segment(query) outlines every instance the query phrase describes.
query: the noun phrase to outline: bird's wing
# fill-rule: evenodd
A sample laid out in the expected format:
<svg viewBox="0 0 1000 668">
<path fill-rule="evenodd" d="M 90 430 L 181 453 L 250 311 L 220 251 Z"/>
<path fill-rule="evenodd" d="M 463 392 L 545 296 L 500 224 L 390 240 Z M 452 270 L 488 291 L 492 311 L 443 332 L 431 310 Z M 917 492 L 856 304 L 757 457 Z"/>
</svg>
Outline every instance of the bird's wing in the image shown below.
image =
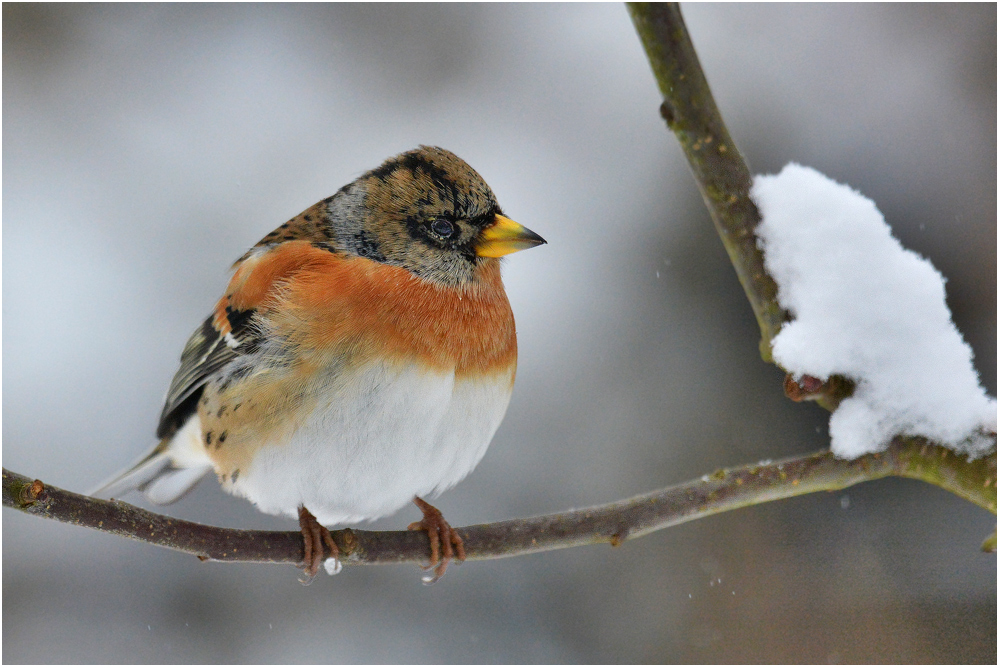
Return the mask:
<svg viewBox="0 0 1000 668">
<path fill-rule="evenodd" d="M 316 264 L 318 257 L 330 262 L 331 248 L 305 240 L 294 239 L 259 244 L 236 263 L 235 271 L 224 296 L 217 304 L 215 310 L 190 337 L 182 353 L 180 366 L 170 385 L 157 429 L 158 444 L 132 466 L 107 481 L 92 495 L 100 497 L 117 497 L 134 490 L 141 490 L 156 504 L 168 504 L 183 496 L 212 467 L 208 461 L 193 461 L 188 457 L 178 457 L 178 451 L 189 445 L 190 438 L 175 438 L 195 414 L 206 383 L 227 366 L 256 351 L 266 335 L 263 319 L 276 304 L 284 286 L 299 272 Z"/>
<path fill-rule="evenodd" d="M 206 461 L 196 466 L 189 461 L 179 461 L 176 450 L 184 448 L 190 439 L 175 438 L 196 412 L 198 401 L 208 380 L 228 364 L 255 349 L 258 334 L 253 322 L 258 308 L 242 300 L 243 307 L 234 307 L 232 301 L 240 298 L 242 284 L 236 279 L 254 273 L 255 267 L 267 264 L 265 253 L 251 257 L 240 264 L 226 294 L 219 302 L 215 310 L 190 337 L 181 355 L 181 364 L 170 385 L 157 429 L 158 444 L 135 463 L 106 482 L 90 495 L 102 498 L 119 497 L 134 490 L 143 491 L 150 500 L 161 505 L 172 503 L 189 491 L 212 466 Z"/>
<path fill-rule="evenodd" d="M 242 326 L 234 327 L 227 314 L 223 323 L 214 315 L 208 318 L 190 337 L 181 355 L 181 364 L 172 381 L 166 396 L 157 431 L 158 438 L 168 438 L 181 426 L 194 411 L 204 385 L 210 377 L 240 355 L 239 348 L 246 341 L 249 327 L 254 311 L 241 311 L 235 319 Z M 224 324 L 225 328 L 218 326 Z"/>
<path fill-rule="evenodd" d="M 181 364 L 170 385 L 157 429 L 158 438 L 168 438 L 180 428 L 195 411 L 205 383 L 215 374 L 242 355 L 250 354 L 257 349 L 263 336 L 259 313 L 279 293 L 282 286 L 294 273 L 310 264 L 313 256 L 308 250 L 312 244 L 307 241 L 297 240 L 256 248 L 237 263 L 236 270 L 224 296 L 218 303 L 215 310 L 190 337 L 181 355 Z"/>
</svg>

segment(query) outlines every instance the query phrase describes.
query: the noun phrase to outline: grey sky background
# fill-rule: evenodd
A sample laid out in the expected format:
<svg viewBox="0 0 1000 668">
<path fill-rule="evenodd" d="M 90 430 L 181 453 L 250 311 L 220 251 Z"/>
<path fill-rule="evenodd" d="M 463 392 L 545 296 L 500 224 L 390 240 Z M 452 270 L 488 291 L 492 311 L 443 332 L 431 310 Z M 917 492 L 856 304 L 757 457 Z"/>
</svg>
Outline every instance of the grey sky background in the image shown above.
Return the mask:
<svg viewBox="0 0 1000 668">
<path fill-rule="evenodd" d="M 150 446 L 160 405 L 185 341 L 222 293 L 230 264 L 268 231 L 391 155 L 423 143 L 452 149 L 486 177 L 507 214 L 547 238 L 549 245 L 509 258 L 504 277 L 518 324 L 520 367 L 508 415 L 480 468 L 436 502 L 453 524 L 464 525 L 608 502 L 743 463 L 810 452 L 826 446 L 826 413 L 784 399 L 779 371 L 759 361 L 756 324 L 675 143 L 659 117 L 657 86 L 622 5 L 3 5 L 3 466 L 71 490 L 87 491 Z M 292 567 L 209 564 L 156 548 L 3 511 L 3 662 L 413 662 L 988 662 L 996 659 L 996 558 L 977 551 L 996 518 L 930 485 L 890 480 L 734 512 L 653 534 L 615 549 L 598 546 L 453 568 L 435 587 L 423 587 L 416 567 L 351 568 L 302 588 Z M 927 256 L 948 279 L 948 300 L 988 391 L 996 396 L 996 5 L 683 5 L 689 29 L 730 130 L 755 172 L 775 172 L 790 160 L 811 166 L 873 198 L 904 245 Z M 167 512 L 186 519 L 233 527 L 294 530 L 293 522 L 263 515 L 208 480 Z M 409 507 L 374 526 L 399 529 L 418 517 Z"/>
</svg>

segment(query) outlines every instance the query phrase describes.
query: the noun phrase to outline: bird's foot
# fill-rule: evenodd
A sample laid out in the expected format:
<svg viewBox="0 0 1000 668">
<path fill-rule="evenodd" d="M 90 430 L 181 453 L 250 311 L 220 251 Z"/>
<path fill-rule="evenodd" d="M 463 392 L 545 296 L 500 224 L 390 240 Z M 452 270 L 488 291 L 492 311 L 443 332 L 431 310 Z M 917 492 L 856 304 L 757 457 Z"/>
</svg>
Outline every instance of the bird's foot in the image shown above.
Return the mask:
<svg viewBox="0 0 1000 668">
<path fill-rule="evenodd" d="M 448 565 L 453 558 L 460 562 L 464 561 L 466 557 L 463 540 L 459 535 L 447 522 L 440 511 L 435 507 L 416 496 L 414 502 L 423 514 L 423 519 L 408 526 L 408 530 L 417 530 L 426 531 L 429 537 L 431 550 L 430 564 L 422 568 L 426 571 L 433 571 L 422 578 L 423 582 L 429 585 L 435 583 L 444 575 Z"/>
<path fill-rule="evenodd" d="M 328 573 L 334 574 L 340 571 L 339 550 L 329 530 L 320 524 L 317 519 L 303 506 L 298 508 L 300 528 L 304 542 L 304 557 L 301 565 L 304 569 L 305 579 L 299 580 L 305 585 L 309 584 L 317 574 L 320 566 L 324 565 Z M 325 556 L 324 544 L 329 549 L 330 557 Z"/>
</svg>

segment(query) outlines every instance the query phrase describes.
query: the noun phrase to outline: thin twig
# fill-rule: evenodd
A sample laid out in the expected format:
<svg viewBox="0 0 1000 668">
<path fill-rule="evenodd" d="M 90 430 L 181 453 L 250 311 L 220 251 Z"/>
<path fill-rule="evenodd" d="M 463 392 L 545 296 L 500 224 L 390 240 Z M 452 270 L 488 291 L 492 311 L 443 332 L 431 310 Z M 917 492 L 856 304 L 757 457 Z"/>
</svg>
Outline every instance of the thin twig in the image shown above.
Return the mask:
<svg viewBox="0 0 1000 668">
<path fill-rule="evenodd" d="M 761 354 L 766 361 L 772 361 L 771 342 L 788 315 L 777 303 L 777 285 L 764 269 L 763 255 L 757 245 L 754 231 L 760 220 L 759 212 L 749 196 L 751 177 L 749 169 L 728 131 L 713 96 L 688 33 L 677 3 L 628 3 L 628 9 L 646 52 L 663 98 L 661 114 L 683 149 L 710 214 L 753 309 L 761 330 Z"/>
<path fill-rule="evenodd" d="M 953 492 L 996 514 L 996 455 L 971 462 L 949 450 L 920 439 L 897 439 L 888 451 L 848 461 L 835 458 L 829 452 L 717 471 L 694 481 L 604 505 L 541 516 L 458 528 L 470 560 L 493 559 L 596 543 L 618 545 L 628 539 L 713 514 L 808 493 L 839 490 L 861 482 L 893 476 L 921 479 Z M 301 563 L 304 546 L 299 532 L 255 531 L 217 528 L 164 516 L 118 501 L 97 500 L 53 487 L 3 469 L 3 504 L 30 514 L 107 532 L 194 555 L 204 560 L 240 562 Z M 426 562 L 429 550 L 426 534 L 412 531 L 368 531 L 345 529 L 332 532 L 345 565 Z"/>
<path fill-rule="evenodd" d="M 749 167 L 729 133 L 714 99 L 677 3 L 627 3 L 628 9 L 646 53 L 663 98 L 659 111 L 681 146 L 717 231 L 734 267 L 758 322 L 761 333 L 760 354 L 765 361 L 775 364 L 770 343 L 790 316 L 777 301 L 777 285 L 765 268 L 763 254 L 758 245 L 755 231 L 761 216 L 749 193 L 751 178 Z M 854 382 L 842 376 L 834 375 L 805 397 L 832 411 L 853 392 Z M 790 396 L 804 397 L 796 388 Z"/>
</svg>

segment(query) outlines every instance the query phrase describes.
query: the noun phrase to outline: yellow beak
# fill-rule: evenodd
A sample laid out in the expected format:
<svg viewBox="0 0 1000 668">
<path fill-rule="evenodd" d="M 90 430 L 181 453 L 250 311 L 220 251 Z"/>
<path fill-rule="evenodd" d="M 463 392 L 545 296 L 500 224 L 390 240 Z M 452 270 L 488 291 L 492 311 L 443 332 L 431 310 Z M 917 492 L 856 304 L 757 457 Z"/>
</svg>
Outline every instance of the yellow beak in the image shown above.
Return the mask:
<svg viewBox="0 0 1000 668">
<path fill-rule="evenodd" d="M 544 239 L 530 230 L 510 219 L 498 214 L 495 218 L 495 222 L 481 232 L 474 244 L 474 249 L 477 256 L 496 258 L 547 243 Z"/>
</svg>

